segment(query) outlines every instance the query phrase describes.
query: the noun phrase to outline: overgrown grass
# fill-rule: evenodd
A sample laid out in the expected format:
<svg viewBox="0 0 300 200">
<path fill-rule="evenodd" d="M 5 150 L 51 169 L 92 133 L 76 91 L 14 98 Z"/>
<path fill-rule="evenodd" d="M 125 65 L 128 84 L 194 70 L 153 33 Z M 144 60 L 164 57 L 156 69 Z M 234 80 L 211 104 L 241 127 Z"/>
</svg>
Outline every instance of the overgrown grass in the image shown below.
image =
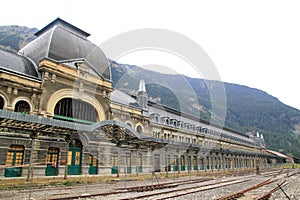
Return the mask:
<svg viewBox="0 0 300 200">
<path fill-rule="evenodd" d="M 74 181 L 66 180 L 68 181 L 64 182 L 64 185 L 69 186 L 74 186 L 75 184 L 75 182 Z"/>
<path fill-rule="evenodd" d="M 284 164 L 280 167 L 285 168 L 296 168 L 300 169 L 300 164 L 284 163 L 286 164 Z"/>
</svg>

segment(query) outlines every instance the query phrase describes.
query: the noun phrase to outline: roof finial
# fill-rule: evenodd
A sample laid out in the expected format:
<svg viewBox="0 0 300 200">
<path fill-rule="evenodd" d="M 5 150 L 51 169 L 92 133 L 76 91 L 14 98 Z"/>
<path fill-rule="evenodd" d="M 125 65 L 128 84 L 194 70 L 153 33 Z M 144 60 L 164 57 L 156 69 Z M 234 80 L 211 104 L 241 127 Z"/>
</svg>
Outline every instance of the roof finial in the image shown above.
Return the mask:
<svg viewBox="0 0 300 200">
<path fill-rule="evenodd" d="M 140 80 L 139 84 L 139 88 L 138 92 L 146 92 L 146 89 L 144 80 Z"/>
</svg>

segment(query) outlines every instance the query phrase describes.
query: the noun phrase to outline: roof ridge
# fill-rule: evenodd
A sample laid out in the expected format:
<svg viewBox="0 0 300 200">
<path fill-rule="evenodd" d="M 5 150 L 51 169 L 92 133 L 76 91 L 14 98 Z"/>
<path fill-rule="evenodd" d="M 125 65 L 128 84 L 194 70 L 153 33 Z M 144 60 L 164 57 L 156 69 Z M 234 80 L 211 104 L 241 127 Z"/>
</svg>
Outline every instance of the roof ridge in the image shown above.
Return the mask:
<svg viewBox="0 0 300 200">
<path fill-rule="evenodd" d="M 40 30 L 33 35 L 38 36 L 39 36 L 43 34 L 43 33 L 47 31 L 56 25 L 60 25 L 65 28 L 81 36 L 82 37 L 86 38 L 91 35 L 90 34 L 75 26 L 59 18 L 58 18 L 53 21 Z"/>
</svg>

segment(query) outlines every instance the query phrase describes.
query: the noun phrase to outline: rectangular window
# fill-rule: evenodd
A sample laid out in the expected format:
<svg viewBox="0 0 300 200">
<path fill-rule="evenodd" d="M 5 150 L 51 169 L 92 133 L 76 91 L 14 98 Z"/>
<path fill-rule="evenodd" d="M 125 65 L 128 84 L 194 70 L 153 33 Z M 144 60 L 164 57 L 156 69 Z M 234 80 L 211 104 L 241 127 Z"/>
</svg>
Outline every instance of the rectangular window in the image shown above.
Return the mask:
<svg viewBox="0 0 300 200">
<path fill-rule="evenodd" d="M 12 166 L 14 154 L 14 152 L 9 152 L 7 153 L 6 164 L 8 166 Z"/>
<path fill-rule="evenodd" d="M 72 165 L 72 151 L 68 151 L 68 165 Z"/>
<path fill-rule="evenodd" d="M 179 163 L 178 156 L 176 155 L 174 155 L 174 159 L 173 164 L 177 166 L 179 165 Z"/>
<path fill-rule="evenodd" d="M 131 166 L 131 155 L 127 154 L 124 159 L 125 159 L 124 162 L 126 166 Z"/>
<path fill-rule="evenodd" d="M 76 152 L 75 159 L 75 165 L 80 165 L 80 158 L 81 152 Z"/>
<path fill-rule="evenodd" d="M 97 161 L 97 156 L 90 155 L 89 159 L 89 163 L 91 167 L 92 166 L 96 167 L 98 162 L 97 163 L 98 159 Z"/>
<path fill-rule="evenodd" d="M 19 145 L 12 145 L 9 149 L 7 154 L 6 161 L 6 165 L 9 166 L 18 166 L 23 164 L 24 147 Z"/>
<path fill-rule="evenodd" d="M 119 164 L 118 154 L 113 154 L 111 157 L 111 165 L 114 166 L 118 166 Z"/>
<path fill-rule="evenodd" d="M 137 162 L 138 166 L 142 166 L 142 154 L 140 154 L 142 153 L 138 154 L 138 161 Z"/>
<path fill-rule="evenodd" d="M 59 150 L 58 148 L 54 148 L 50 147 L 48 150 L 46 158 L 46 163 L 52 165 L 56 165 L 58 164 L 58 160 Z"/>
<path fill-rule="evenodd" d="M 180 163 L 183 167 L 185 164 L 185 157 L 183 156 L 181 156 L 180 162 L 182 163 Z"/>
</svg>

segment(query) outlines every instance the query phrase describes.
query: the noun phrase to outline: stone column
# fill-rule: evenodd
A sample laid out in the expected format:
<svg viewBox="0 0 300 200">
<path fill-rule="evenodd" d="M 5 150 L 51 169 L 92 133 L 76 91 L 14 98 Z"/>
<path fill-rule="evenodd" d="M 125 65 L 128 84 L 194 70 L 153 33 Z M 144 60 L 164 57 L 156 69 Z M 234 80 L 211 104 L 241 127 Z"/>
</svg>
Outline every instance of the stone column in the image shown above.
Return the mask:
<svg viewBox="0 0 300 200">
<path fill-rule="evenodd" d="M 67 135 L 65 139 L 66 143 L 66 155 L 65 164 L 65 168 L 64 179 L 67 179 L 68 173 L 68 157 L 69 145 L 71 141 L 71 135 Z"/>
<path fill-rule="evenodd" d="M 30 158 L 28 171 L 27 175 L 27 179 L 26 180 L 28 181 L 32 179 L 33 177 L 33 165 L 32 161 L 33 159 L 35 147 L 35 142 L 38 136 L 38 131 L 35 131 L 30 135 L 31 139 L 31 145 Z"/>
</svg>

